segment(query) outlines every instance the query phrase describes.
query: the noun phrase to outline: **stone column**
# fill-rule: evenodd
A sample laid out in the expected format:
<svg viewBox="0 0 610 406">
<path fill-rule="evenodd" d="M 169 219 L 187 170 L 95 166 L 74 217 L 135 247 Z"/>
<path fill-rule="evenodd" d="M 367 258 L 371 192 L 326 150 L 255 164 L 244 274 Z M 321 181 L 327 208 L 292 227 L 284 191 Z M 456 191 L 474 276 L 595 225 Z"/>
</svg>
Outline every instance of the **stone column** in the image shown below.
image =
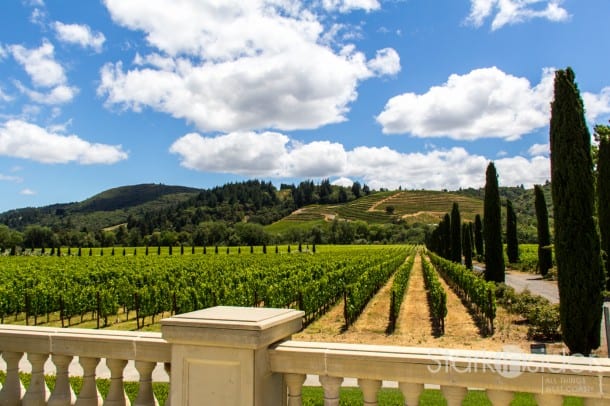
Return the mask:
<svg viewBox="0 0 610 406">
<path fill-rule="evenodd" d="M 219 306 L 174 316 L 161 321 L 163 338 L 172 345 L 171 383 L 171 404 L 175 406 L 204 404 L 234 406 L 248 406 L 285 405 L 287 397 L 283 376 L 271 372 L 268 357 L 268 347 L 272 344 L 287 339 L 294 333 L 301 329 L 303 312 L 289 309 L 249 308 Z"/>
</svg>

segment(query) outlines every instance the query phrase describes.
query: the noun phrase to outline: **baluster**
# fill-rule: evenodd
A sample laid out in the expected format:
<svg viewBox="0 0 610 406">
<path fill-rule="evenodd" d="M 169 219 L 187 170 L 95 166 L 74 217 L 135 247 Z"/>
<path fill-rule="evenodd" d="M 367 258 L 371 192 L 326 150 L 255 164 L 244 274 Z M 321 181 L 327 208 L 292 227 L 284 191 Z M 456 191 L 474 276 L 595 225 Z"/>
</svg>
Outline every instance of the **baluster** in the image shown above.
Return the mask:
<svg viewBox="0 0 610 406">
<path fill-rule="evenodd" d="M 447 406 L 460 406 L 467 393 L 467 389 L 465 387 L 447 386 L 441 386 L 441 390 L 447 402 Z"/>
<path fill-rule="evenodd" d="M 306 374 L 292 374 L 288 373 L 284 376 L 288 389 L 288 406 L 302 406 L 302 386 L 306 378 Z"/>
<path fill-rule="evenodd" d="M 25 391 L 23 386 L 19 377 L 19 362 L 23 355 L 23 352 L 2 352 L 2 356 L 6 363 L 7 367 L 6 375 L 4 385 L 0 391 L 0 405 L 7 406 L 14 406 L 21 405 L 21 400 Z"/>
<path fill-rule="evenodd" d="M 135 362 L 135 367 L 139 374 L 139 388 L 137 397 L 134 402 L 134 406 L 158 406 L 158 403 L 153 394 L 152 379 L 152 372 L 156 365 L 156 362 L 136 361 Z"/>
<path fill-rule="evenodd" d="M 129 406 L 129 401 L 124 390 L 123 379 L 123 372 L 128 360 L 106 359 L 106 363 L 109 369 L 111 374 L 109 390 L 108 394 L 104 402 L 103 406 Z"/>
<path fill-rule="evenodd" d="M 513 392 L 501 390 L 494 390 L 488 389 L 486 392 L 487 396 L 491 402 L 495 406 L 497 405 L 502 406 L 509 406 L 512 401 L 514 396 Z"/>
<path fill-rule="evenodd" d="M 50 354 L 28 353 L 27 358 L 31 365 L 31 378 L 29 386 L 23 398 L 22 403 L 23 406 L 45 405 L 49 397 L 49 392 L 44 379 L 44 365 Z"/>
<path fill-rule="evenodd" d="M 339 406 L 339 391 L 341 384 L 343 381 L 343 377 L 336 377 L 324 375 L 319 376 L 319 380 L 323 388 L 324 392 L 324 406 Z"/>
<path fill-rule="evenodd" d="M 377 393 L 383 383 L 379 380 L 365 379 L 358 379 L 358 384 L 363 394 L 364 405 L 368 405 L 375 406 L 377 405 Z"/>
<path fill-rule="evenodd" d="M 167 362 L 168 363 L 164 363 L 164 368 L 169 377 L 169 382 L 168 393 L 165 404 L 164 406 L 171 406 L 171 380 L 171 363 Z"/>
<path fill-rule="evenodd" d="M 563 396 L 561 395 L 547 394 L 535 394 L 535 398 L 538 405 L 551 406 L 562 406 L 563 404 Z"/>
<path fill-rule="evenodd" d="M 50 406 L 62 406 L 74 404 L 75 396 L 69 381 L 69 365 L 73 357 L 65 355 L 52 354 L 52 360 L 56 368 L 56 381 L 54 389 L 49 399 L 48 404 Z"/>
<path fill-rule="evenodd" d="M 399 382 L 399 388 L 403 395 L 405 402 L 405 406 L 414 406 L 419 404 L 419 398 L 424 389 L 424 385 L 419 383 L 415 383 Z"/>
<path fill-rule="evenodd" d="M 79 362 L 83 369 L 83 381 L 80 393 L 76 401 L 75 406 L 102 406 L 103 402 L 102 398 L 96 386 L 96 368 L 100 360 L 99 358 L 79 357 Z"/>
</svg>

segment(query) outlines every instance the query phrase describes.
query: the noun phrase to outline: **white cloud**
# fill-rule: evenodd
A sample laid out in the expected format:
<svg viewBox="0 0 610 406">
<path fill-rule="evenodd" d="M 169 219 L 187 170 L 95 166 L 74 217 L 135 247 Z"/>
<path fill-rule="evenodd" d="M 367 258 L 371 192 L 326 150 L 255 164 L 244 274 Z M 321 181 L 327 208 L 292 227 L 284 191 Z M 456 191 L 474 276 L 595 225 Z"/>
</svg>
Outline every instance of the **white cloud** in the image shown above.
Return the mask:
<svg viewBox="0 0 610 406">
<path fill-rule="evenodd" d="M 32 195 L 36 195 L 37 193 L 37 192 L 31 189 L 27 188 L 23 189 L 20 192 L 21 195 L 28 195 L 28 196 Z"/>
<path fill-rule="evenodd" d="M 84 48 L 91 48 L 97 53 L 101 52 L 105 39 L 103 33 L 91 31 L 90 26 L 78 24 L 67 24 L 57 21 L 53 25 L 59 40 L 70 43 L 77 44 Z"/>
<path fill-rule="evenodd" d="M 550 144 L 546 143 L 548 144 L 535 144 L 531 146 L 528 150 L 528 153 L 532 156 L 548 156 L 550 152 Z"/>
<path fill-rule="evenodd" d="M 75 97 L 78 92 L 78 88 L 62 85 L 60 85 L 55 87 L 46 93 L 35 91 L 27 88 L 23 86 L 19 86 L 20 90 L 28 96 L 33 101 L 37 103 L 51 105 L 64 104 L 71 101 Z"/>
<path fill-rule="evenodd" d="M 63 67 L 54 59 L 54 48 L 52 44 L 45 39 L 39 48 L 33 49 L 27 49 L 20 45 L 11 45 L 9 48 L 15 60 L 21 64 L 30 77 L 34 86 L 41 88 L 50 88 L 50 90 L 45 92 L 30 89 L 16 81 L 16 87 L 33 101 L 37 103 L 50 105 L 59 104 L 63 104 L 69 102 L 75 97 L 79 88 L 67 85 L 67 79 Z"/>
<path fill-rule="evenodd" d="M 334 185 L 345 187 L 350 187 L 353 185 L 354 181 L 348 178 L 344 177 L 340 177 L 332 182 L 333 186 Z"/>
<path fill-rule="evenodd" d="M 12 97 L 4 92 L 4 91 L 0 85 L 0 101 L 4 102 L 8 102 L 12 100 Z"/>
<path fill-rule="evenodd" d="M 337 10 L 343 13 L 349 12 L 353 10 L 360 9 L 367 11 L 367 12 L 380 9 L 380 3 L 376 0 L 323 0 L 322 5 L 325 9 L 329 11 L 333 11 Z"/>
<path fill-rule="evenodd" d="M 271 128 L 283 130 L 312 129 L 328 124 L 344 121 L 350 103 L 357 98 L 356 89 L 360 81 L 379 75 L 398 72 L 399 66 L 398 54 L 392 49 L 379 51 L 375 60 L 367 62 L 366 57 L 351 44 L 335 50 L 330 47 L 322 25 L 315 14 L 301 7 L 300 3 L 266 0 L 239 1 L 235 0 L 215 4 L 193 0 L 171 1 L 172 12 L 168 13 L 169 2 L 161 0 L 136 0 L 132 1 L 104 0 L 114 21 L 130 29 L 144 31 L 149 44 L 159 50 L 148 55 L 137 55 L 134 61 L 137 68 L 126 70 L 121 62 L 107 64 L 102 69 L 98 94 L 106 98 L 106 105 L 116 105 L 136 111 L 148 107 L 194 123 L 200 130 L 227 132 Z"/>
<path fill-rule="evenodd" d="M 0 181 L 5 181 L 19 183 L 23 181 L 23 178 L 17 176 L 9 175 L 5 175 L 0 173 Z"/>
<path fill-rule="evenodd" d="M 594 94 L 587 92 L 583 92 L 581 95 L 585 108 L 585 112 L 586 118 L 589 123 L 594 123 L 599 116 L 606 115 L 610 114 L 610 87 L 606 87 L 598 94 Z"/>
<path fill-rule="evenodd" d="M 493 16 L 491 28 L 496 30 L 506 25 L 520 23 L 536 18 L 541 18 L 556 22 L 565 21 L 570 17 L 566 9 L 560 6 L 563 0 L 471 0 L 471 11 L 465 21 L 479 28 L 487 18 Z"/>
<path fill-rule="evenodd" d="M 177 140 L 169 150 L 178 155 L 182 166 L 198 171 L 228 173 L 245 176 L 283 178 L 318 178 L 361 179 L 373 188 L 396 188 L 400 186 L 417 189 L 455 189 L 475 186 L 483 186 L 488 159 L 482 156 L 469 154 L 464 148 L 454 148 L 445 151 L 434 150 L 423 153 L 402 153 L 386 147 L 357 147 L 347 152 L 343 145 L 326 141 L 317 141 L 305 144 L 290 140 L 285 134 L 265 132 L 260 134 L 250 132 L 226 134 L 214 137 L 205 137 L 195 133 L 188 134 Z M 503 185 L 531 185 L 544 182 L 549 176 L 549 162 L 547 158 L 537 156 L 530 159 L 518 157 L 503 157 L 495 162 L 501 170 L 500 179 Z"/>
<path fill-rule="evenodd" d="M 368 61 L 367 65 L 371 71 L 378 75 L 394 75 L 400 72 L 401 67 L 400 64 L 400 58 L 398 54 L 394 49 L 390 48 L 384 48 L 376 52 L 376 57 L 373 59 Z"/>
<path fill-rule="evenodd" d="M 112 164 L 127 158 L 127 153 L 123 151 L 121 146 L 94 143 L 90 143 L 74 135 L 62 135 L 30 123 L 19 120 L 10 120 L 0 126 L 0 155 L 22 158 L 44 163 L 61 163 L 76 162 L 80 164 Z"/>
<path fill-rule="evenodd" d="M 27 49 L 20 45 L 12 45 L 9 47 L 13 56 L 24 68 L 36 86 L 49 87 L 57 86 L 66 82 L 66 78 L 63 67 L 54 59 L 54 48 L 52 44 L 45 39 L 42 45 L 36 49 Z"/>
<path fill-rule="evenodd" d="M 387 103 L 383 112 L 377 116 L 377 120 L 383 127 L 383 133 L 408 133 L 420 137 L 448 137 L 460 140 L 472 140 L 482 138 L 501 138 L 512 140 L 548 124 L 550 113 L 549 105 L 553 94 L 553 70 L 545 69 L 540 83 L 532 87 L 527 79 L 516 77 L 505 73 L 495 67 L 474 70 L 464 75 L 452 74 L 444 85 L 431 87 L 426 94 L 405 93 L 391 98 Z"/>
</svg>

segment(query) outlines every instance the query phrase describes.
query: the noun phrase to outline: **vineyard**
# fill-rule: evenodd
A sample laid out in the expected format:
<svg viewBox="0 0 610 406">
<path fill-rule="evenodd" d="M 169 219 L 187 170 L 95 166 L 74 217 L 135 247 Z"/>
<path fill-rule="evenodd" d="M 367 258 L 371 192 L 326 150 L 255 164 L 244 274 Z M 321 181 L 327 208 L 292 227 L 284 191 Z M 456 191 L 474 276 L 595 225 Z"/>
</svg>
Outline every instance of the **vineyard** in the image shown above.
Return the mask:
<svg viewBox="0 0 610 406">
<path fill-rule="evenodd" d="M 149 247 L 106 249 L 99 248 L 48 250 L 43 254 L 41 250 L 18 256 L 0 256 L 0 322 L 4 323 L 69 327 L 158 330 L 161 318 L 217 305 L 290 308 L 304 310 L 304 338 L 314 340 L 371 340 L 375 342 L 430 342 L 425 336 L 442 341 L 444 346 L 459 338 L 465 344 L 489 340 L 502 343 L 515 337 L 508 325 L 525 318 L 535 324 L 522 327 L 539 335 L 553 337 L 557 327 L 522 311 L 509 317 L 506 310 L 496 308 L 496 287 L 463 266 L 447 261 L 420 247 L 412 245 L 304 245 L 289 246 L 195 247 Z M 365 320 L 375 320 L 375 328 L 361 327 Z M 336 331 L 329 335 L 319 334 L 321 322 L 325 331 Z M 372 316 L 367 309 L 373 303 L 377 312 Z M 411 290 L 411 281 L 415 276 L 416 282 Z M 365 331 L 376 331 L 376 337 Z"/>
<path fill-rule="evenodd" d="M 185 250 L 183 255 L 169 255 L 167 248 L 155 255 L 132 254 L 133 249 L 125 250 L 131 255 L 105 254 L 101 252 L 58 256 L 42 255 L 0 257 L 1 280 L 0 285 L 0 322 L 20 321 L 36 324 L 47 321 L 53 316 L 60 319 L 62 326 L 70 326 L 81 321 L 89 315 L 103 325 L 120 313 L 127 319 L 132 315 L 140 326 L 146 317 L 152 318 L 165 312 L 183 313 L 216 305 L 290 307 L 305 310 L 305 322 L 316 318 L 342 297 L 349 297 L 346 311 L 352 319 L 375 291 L 405 260 L 414 247 L 408 246 L 325 247 L 315 253 L 286 248 L 276 254 L 264 247 Z"/>
</svg>

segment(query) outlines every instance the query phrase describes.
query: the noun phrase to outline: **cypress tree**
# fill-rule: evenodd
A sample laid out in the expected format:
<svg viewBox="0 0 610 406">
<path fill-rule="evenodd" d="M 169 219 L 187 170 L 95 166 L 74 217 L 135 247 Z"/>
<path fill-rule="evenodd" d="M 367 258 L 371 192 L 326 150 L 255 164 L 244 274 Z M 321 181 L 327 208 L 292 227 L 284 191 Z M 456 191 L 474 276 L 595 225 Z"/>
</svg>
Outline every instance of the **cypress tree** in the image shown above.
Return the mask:
<svg viewBox="0 0 610 406">
<path fill-rule="evenodd" d="M 486 178 L 484 202 L 483 233 L 485 249 L 485 278 L 487 281 L 504 282 L 505 267 L 504 263 L 502 239 L 501 226 L 501 207 L 496 169 L 494 163 L 490 162 L 486 171 Z"/>
<path fill-rule="evenodd" d="M 439 225 L 441 244 L 441 251 L 440 255 L 446 259 L 451 259 L 451 221 L 450 216 L 447 212 L 443 218 L 443 219 Z"/>
<path fill-rule="evenodd" d="M 473 268 L 472 258 L 471 231 L 472 223 L 464 223 L 462 227 L 463 243 L 464 263 L 467 268 L 472 270 Z"/>
<path fill-rule="evenodd" d="M 554 85 L 554 99 L 551 105 L 550 133 L 552 190 L 554 213 L 555 251 L 558 274 L 558 284 L 560 300 L 560 320 L 563 339 L 572 354 L 588 355 L 600 345 L 600 330 L 603 300 L 602 294 L 605 278 L 600 250 L 600 241 L 595 216 L 593 162 L 591 152 L 590 135 L 585 121 L 583 103 L 571 68 L 556 71 Z"/>
<path fill-rule="evenodd" d="M 506 228 L 507 250 L 508 263 L 517 263 L 519 260 L 518 237 L 517 236 L 517 218 L 511 201 L 507 199 L 507 221 Z"/>
<path fill-rule="evenodd" d="M 474 229 L 474 235 L 475 247 L 477 255 L 482 257 L 484 254 L 484 247 L 482 227 L 482 222 L 481 217 L 478 213 L 475 218 Z"/>
<path fill-rule="evenodd" d="M 601 243 L 601 247 L 603 255 L 606 272 L 610 271 L 610 263 L 609 259 L 610 253 L 610 126 L 600 125 L 595 126 L 595 136 L 599 143 L 597 167 L 597 181 L 598 213 Z M 606 289 L 610 290 L 610 277 L 606 282 Z"/>
<path fill-rule="evenodd" d="M 462 246 L 461 227 L 462 229 L 461 218 L 458 203 L 454 202 L 452 206 L 451 217 L 451 238 L 450 247 L 451 253 L 450 259 L 454 262 L 461 263 L 462 257 Z"/>
<path fill-rule="evenodd" d="M 541 185 L 534 185 L 535 199 L 535 204 L 537 223 L 538 247 L 538 270 L 542 276 L 547 276 L 548 270 L 552 268 L 552 255 L 551 244 L 548 220 L 548 211 L 544 194 Z"/>
</svg>

